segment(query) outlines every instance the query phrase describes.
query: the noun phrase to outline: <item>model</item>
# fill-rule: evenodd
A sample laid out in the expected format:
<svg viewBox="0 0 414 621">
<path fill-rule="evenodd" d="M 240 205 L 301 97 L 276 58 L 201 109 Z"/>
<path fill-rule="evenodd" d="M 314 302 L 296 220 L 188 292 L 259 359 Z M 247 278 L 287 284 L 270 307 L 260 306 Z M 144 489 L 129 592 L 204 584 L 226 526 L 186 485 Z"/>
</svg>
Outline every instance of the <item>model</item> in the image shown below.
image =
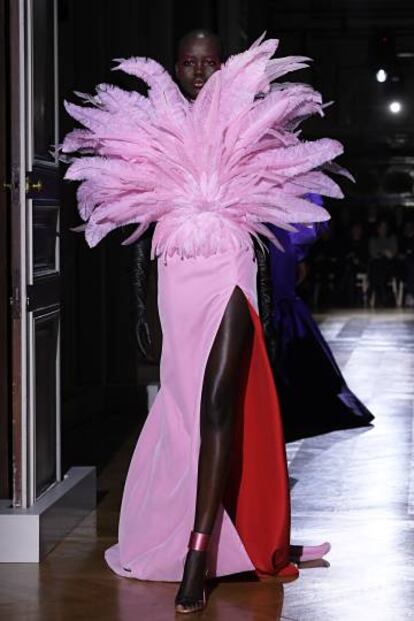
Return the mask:
<svg viewBox="0 0 414 621">
<path fill-rule="evenodd" d="M 320 229 L 327 226 L 327 222 L 316 225 L 297 225 L 295 232 L 280 231 L 270 225 L 270 229 L 277 235 L 283 246 L 283 252 L 269 243 L 272 286 L 273 307 L 272 311 L 274 328 L 277 334 L 277 353 L 273 362 L 274 373 L 280 399 L 285 435 L 288 441 L 333 430 L 366 426 L 373 422 L 374 416 L 349 388 L 341 372 L 329 347 L 305 303 L 297 293 L 296 289 L 299 263 L 305 260 L 310 247 L 317 239 Z M 309 199 L 322 205 L 320 196 L 311 195 Z"/>
<path fill-rule="evenodd" d="M 179 613 L 195 612 L 205 605 L 204 589 L 205 575 L 216 576 L 251 570 L 263 575 L 291 575 L 297 570 L 288 563 L 290 515 L 286 459 L 278 402 L 258 315 L 253 238 L 263 235 L 278 243 L 263 223 L 267 222 L 290 231 L 290 222 L 312 223 L 328 219 L 328 212 L 303 198 L 308 191 L 340 198 L 340 189 L 321 169 L 342 152 L 342 145 L 331 139 L 302 142 L 296 129 L 302 117 L 322 112 L 321 96 L 307 85 L 274 83 L 284 73 L 306 66 L 304 57 L 272 59 L 278 41 L 260 39 L 248 50 L 219 65 L 219 51 L 214 38 L 200 36 L 180 54 L 179 62 L 188 88 L 185 97 L 166 71 L 152 59 L 134 58 L 120 61 L 117 68 L 143 79 L 149 86 L 148 97 L 107 85 L 98 85 L 96 97 L 84 96 L 92 106 L 67 105 L 68 112 L 87 128 L 72 131 L 64 140 L 63 152 L 83 154 L 70 165 L 65 178 L 82 181 L 77 193 L 88 245 L 94 246 L 113 229 L 124 224 L 137 223 L 137 231 L 126 241 L 133 242 L 156 221 L 151 252 L 158 262 L 158 298 L 163 340 L 160 368 L 161 387 L 139 439 L 127 477 L 121 510 L 118 543 L 106 552 L 107 562 L 119 575 L 149 580 L 182 580 L 175 605 Z"/>
</svg>

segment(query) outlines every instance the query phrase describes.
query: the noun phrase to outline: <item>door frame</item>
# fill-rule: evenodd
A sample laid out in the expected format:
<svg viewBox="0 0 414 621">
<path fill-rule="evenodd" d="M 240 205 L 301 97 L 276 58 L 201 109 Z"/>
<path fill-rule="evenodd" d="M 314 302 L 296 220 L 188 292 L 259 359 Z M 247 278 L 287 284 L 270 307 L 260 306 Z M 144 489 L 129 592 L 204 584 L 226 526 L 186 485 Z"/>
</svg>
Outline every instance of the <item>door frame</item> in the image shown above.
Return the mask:
<svg viewBox="0 0 414 621">
<path fill-rule="evenodd" d="M 13 507 L 27 507 L 27 426 L 27 362 L 25 353 L 26 341 L 26 250 L 25 185 L 25 142 L 26 138 L 25 123 L 25 109 L 24 104 L 26 91 L 25 78 L 25 34 L 24 27 L 25 11 L 24 0 L 10 1 L 10 75 L 18 78 L 10 80 L 11 133 L 10 137 L 11 153 L 11 185 L 10 194 L 11 216 L 10 220 L 11 232 L 10 238 L 11 284 L 11 384 L 13 479 Z"/>
<path fill-rule="evenodd" d="M 9 385 L 10 378 L 9 357 L 9 271 L 10 267 L 9 256 L 9 221 L 10 199 L 8 187 L 9 180 L 8 117 L 9 112 L 8 99 L 9 88 L 8 79 L 8 5 L 5 0 L 0 0 L 0 92 L 6 95 L 0 98 L 0 498 L 11 498 L 11 455 Z"/>
<path fill-rule="evenodd" d="M 34 156 L 33 117 L 32 101 L 33 85 L 32 15 L 33 0 L 17 0 L 10 3 L 10 74 L 13 78 L 10 85 L 11 131 L 10 145 L 11 149 L 11 186 L 10 193 L 11 215 L 10 221 L 11 307 L 11 378 L 13 506 L 25 508 L 32 505 L 36 498 L 35 482 L 36 430 L 36 415 L 34 399 L 35 369 L 33 362 L 33 310 L 27 289 L 34 289 L 32 257 L 33 250 L 32 223 L 33 200 L 37 199 L 30 187 L 30 174 L 37 163 Z M 56 481 L 61 480 L 60 463 L 60 394 L 57 399 L 56 442 Z M 54 65 L 55 85 L 54 98 L 56 107 L 58 102 L 57 83 L 57 0 L 51 0 L 54 7 Z M 59 387 L 60 365 L 58 358 L 56 363 L 57 391 Z M 58 117 L 56 110 L 54 133 L 57 143 Z M 48 163 L 42 162 L 41 166 L 47 177 Z M 56 156 L 51 166 L 56 168 L 57 162 Z"/>
</svg>

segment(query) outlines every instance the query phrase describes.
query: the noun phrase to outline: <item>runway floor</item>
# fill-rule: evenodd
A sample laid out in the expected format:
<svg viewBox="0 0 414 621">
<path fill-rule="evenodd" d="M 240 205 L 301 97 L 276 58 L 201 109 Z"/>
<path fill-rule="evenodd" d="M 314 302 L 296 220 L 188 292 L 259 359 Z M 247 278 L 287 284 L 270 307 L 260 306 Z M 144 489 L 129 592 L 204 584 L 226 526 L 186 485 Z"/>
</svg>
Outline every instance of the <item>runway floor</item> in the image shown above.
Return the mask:
<svg viewBox="0 0 414 621">
<path fill-rule="evenodd" d="M 414 453 L 413 449 L 414 343 L 414 313 L 393 311 L 338 313 L 320 317 L 321 326 L 350 385 L 376 416 L 375 427 L 369 429 L 340 431 L 288 444 L 293 510 L 293 543 L 317 543 L 330 540 L 332 549 L 326 560 L 303 567 L 298 580 L 284 586 L 269 582 L 263 583 L 238 577 L 217 583 L 212 591 L 207 610 L 191 619 L 234 621 L 401 621 L 414 618 Z M 141 582 L 117 577 L 107 570 L 102 558 L 103 551 L 115 540 L 118 508 L 122 482 L 134 442 L 132 438 L 116 456 L 100 477 L 101 498 L 97 511 L 91 514 L 39 565 L 0 565 L 0 619 L 10 621 L 88 620 L 95 621 L 165 621 L 174 619 L 173 602 L 176 588 L 174 584 Z"/>
</svg>

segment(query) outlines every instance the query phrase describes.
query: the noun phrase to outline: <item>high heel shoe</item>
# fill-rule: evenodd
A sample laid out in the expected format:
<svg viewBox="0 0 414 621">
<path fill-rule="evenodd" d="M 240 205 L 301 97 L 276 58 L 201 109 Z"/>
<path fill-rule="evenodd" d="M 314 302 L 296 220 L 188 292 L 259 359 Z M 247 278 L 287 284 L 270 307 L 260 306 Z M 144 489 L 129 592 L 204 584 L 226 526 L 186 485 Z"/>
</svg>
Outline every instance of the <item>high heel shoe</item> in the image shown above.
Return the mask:
<svg viewBox="0 0 414 621">
<path fill-rule="evenodd" d="M 202 599 L 194 599 L 190 597 L 177 595 L 175 602 L 175 609 L 178 614 L 188 614 L 202 611 L 206 605 L 206 590 L 204 585 L 202 596 Z M 208 534 L 192 531 L 190 537 L 188 545 L 188 549 L 192 551 L 202 552 L 206 552 L 210 536 Z M 204 578 L 208 575 L 206 570 Z"/>
<path fill-rule="evenodd" d="M 309 546 L 290 546 L 290 560 L 294 562 L 298 562 L 300 563 L 322 559 L 331 549 L 331 545 L 329 542 L 325 542 L 319 545 Z"/>
</svg>

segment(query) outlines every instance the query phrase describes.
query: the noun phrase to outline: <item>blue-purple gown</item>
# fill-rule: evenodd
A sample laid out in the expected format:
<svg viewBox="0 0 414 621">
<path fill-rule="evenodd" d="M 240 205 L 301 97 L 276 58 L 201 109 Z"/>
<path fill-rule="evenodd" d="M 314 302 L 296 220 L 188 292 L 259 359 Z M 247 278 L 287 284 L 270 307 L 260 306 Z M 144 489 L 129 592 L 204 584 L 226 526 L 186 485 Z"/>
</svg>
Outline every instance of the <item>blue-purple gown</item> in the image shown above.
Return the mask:
<svg viewBox="0 0 414 621">
<path fill-rule="evenodd" d="M 368 425 L 374 417 L 364 404 L 360 401 L 348 387 L 329 347 L 322 335 L 307 306 L 296 292 L 297 264 L 305 258 L 309 248 L 317 238 L 324 224 L 310 226 L 296 225 L 297 232 L 289 233 L 271 225 L 267 225 L 280 241 L 285 251 L 281 251 L 272 244 L 269 244 L 271 267 L 273 307 L 273 322 L 278 338 L 278 353 L 274 371 L 281 404 L 286 436 L 288 440 L 342 428 L 350 428 Z"/>
</svg>

